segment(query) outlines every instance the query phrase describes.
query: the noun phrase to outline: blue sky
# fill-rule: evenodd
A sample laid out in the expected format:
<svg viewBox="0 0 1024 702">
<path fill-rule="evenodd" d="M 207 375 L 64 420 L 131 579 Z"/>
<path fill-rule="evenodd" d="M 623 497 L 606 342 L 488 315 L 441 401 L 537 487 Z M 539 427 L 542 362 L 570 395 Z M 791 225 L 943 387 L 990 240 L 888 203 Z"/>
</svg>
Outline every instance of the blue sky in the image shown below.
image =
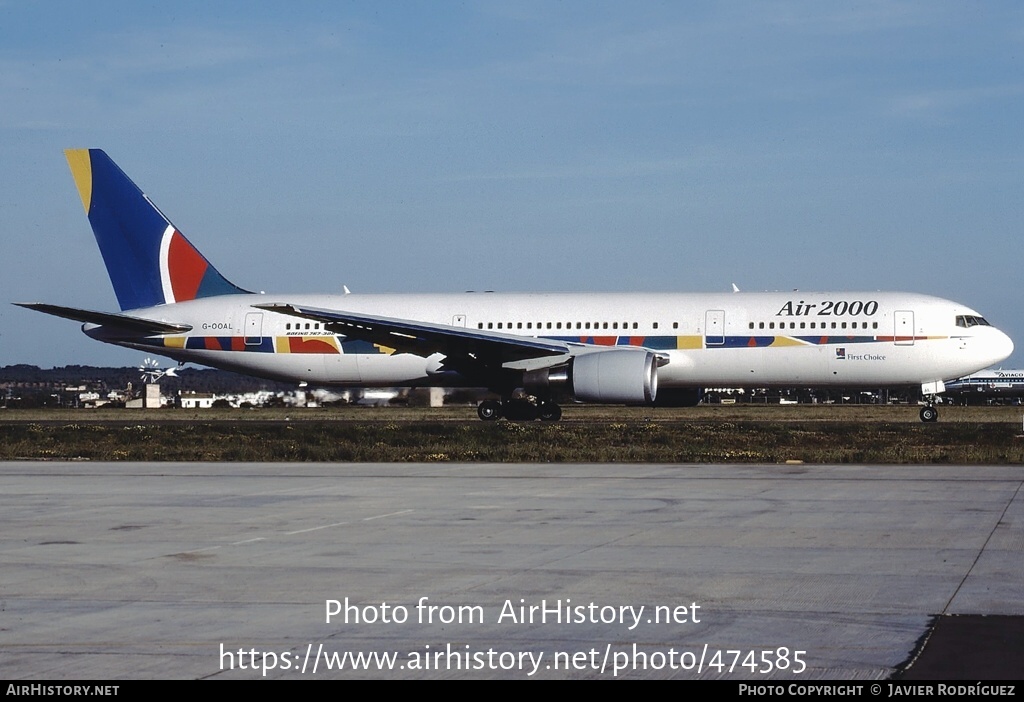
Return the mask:
<svg viewBox="0 0 1024 702">
<path fill-rule="evenodd" d="M 1011 335 L 1021 349 L 1006 365 L 1024 365 L 1021 269 L 1024 181 L 1024 6 L 1013 2 L 512 2 L 148 3 L 0 2 L 0 363 L 137 365 L 143 354 L 89 341 L 74 324 L 10 306 L 11 301 L 41 301 L 106 310 L 118 309 L 61 150 L 70 147 L 103 147 L 228 279 L 250 289 L 288 292 L 520 290 L 725 291 L 734 282 L 745 290 L 907 290 L 938 295 L 968 304 Z"/>
</svg>

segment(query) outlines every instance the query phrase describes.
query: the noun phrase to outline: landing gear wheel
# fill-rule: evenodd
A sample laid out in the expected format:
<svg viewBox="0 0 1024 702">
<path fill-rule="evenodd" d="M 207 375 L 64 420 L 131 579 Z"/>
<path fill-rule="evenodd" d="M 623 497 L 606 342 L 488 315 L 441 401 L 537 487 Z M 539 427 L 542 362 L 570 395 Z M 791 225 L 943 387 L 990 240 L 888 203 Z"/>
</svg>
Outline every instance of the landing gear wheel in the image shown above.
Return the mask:
<svg viewBox="0 0 1024 702">
<path fill-rule="evenodd" d="M 559 405 L 553 402 L 543 402 L 538 409 L 538 416 L 541 421 L 548 421 L 550 422 L 559 421 L 562 415 L 562 411 Z"/>
<path fill-rule="evenodd" d="M 933 406 L 924 406 L 920 411 L 920 418 L 922 422 L 929 423 L 937 421 L 938 417 L 938 410 Z"/>
<path fill-rule="evenodd" d="M 493 421 L 502 416 L 502 406 L 498 401 L 492 400 L 485 400 L 478 405 L 478 415 L 481 420 L 488 421 Z"/>
</svg>

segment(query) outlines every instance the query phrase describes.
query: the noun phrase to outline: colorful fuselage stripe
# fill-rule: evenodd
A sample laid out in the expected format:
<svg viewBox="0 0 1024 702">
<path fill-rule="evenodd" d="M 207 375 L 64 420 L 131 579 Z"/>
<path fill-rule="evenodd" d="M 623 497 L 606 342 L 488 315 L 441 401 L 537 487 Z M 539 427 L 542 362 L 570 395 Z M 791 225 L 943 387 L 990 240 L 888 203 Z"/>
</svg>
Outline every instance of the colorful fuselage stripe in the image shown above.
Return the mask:
<svg viewBox="0 0 1024 702">
<path fill-rule="evenodd" d="M 672 350 L 730 348 L 749 348 L 841 345 L 899 341 L 904 342 L 921 341 L 946 337 L 901 337 L 817 335 L 813 336 L 743 336 L 708 337 L 697 335 L 679 336 L 615 337 L 594 336 L 576 337 L 555 337 L 556 340 L 604 346 L 629 345 L 656 350 Z"/>
<path fill-rule="evenodd" d="M 841 345 L 925 341 L 946 337 L 811 336 L 801 337 L 775 336 L 729 336 L 710 339 L 696 335 L 680 336 L 616 337 L 612 336 L 554 337 L 555 340 L 601 346 L 634 346 L 657 350 L 721 349 Z M 390 354 L 394 350 L 360 340 L 347 340 L 343 336 L 280 336 L 274 337 L 204 336 L 152 338 L 147 342 L 154 346 L 194 350 L 236 351 L 268 353 L 351 354 Z"/>
</svg>

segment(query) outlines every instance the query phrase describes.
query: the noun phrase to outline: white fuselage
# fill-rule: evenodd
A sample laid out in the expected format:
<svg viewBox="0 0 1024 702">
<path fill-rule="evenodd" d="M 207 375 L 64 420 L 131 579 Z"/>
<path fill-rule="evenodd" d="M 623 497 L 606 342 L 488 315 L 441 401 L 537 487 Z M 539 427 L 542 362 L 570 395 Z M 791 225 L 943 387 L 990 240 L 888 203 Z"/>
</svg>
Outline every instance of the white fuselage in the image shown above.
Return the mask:
<svg viewBox="0 0 1024 702">
<path fill-rule="evenodd" d="M 100 326 L 86 325 L 84 331 L 98 339 L 158 353 L 179 360 L 270 378 L 326 385 L 361 386 L 465 385 L 468 381 L 441 369 L 440 354 L 426 358 L 351 339 L 324 330 L 323 325 L 252 306 L 287 303 L 447 325 L 506 335 L 552 338 L 585 344 L 645 347 L 669 359 L 658 371 L 659 387 L 871 386 L 928 383 L 963 376 L 1004 360 L 1014 347 L 1007 335 L 986 323 L 962 323 L 965 319 L 980 320 L 978 313 L 958 303 L 925 295 L 886 292 L 774 293 L 521 293 L 290 295 L 226 295 L 132 311 L 133 316 L 192 325 L 191 332 L 142 338 L 110 338 Z"/>
</svg>

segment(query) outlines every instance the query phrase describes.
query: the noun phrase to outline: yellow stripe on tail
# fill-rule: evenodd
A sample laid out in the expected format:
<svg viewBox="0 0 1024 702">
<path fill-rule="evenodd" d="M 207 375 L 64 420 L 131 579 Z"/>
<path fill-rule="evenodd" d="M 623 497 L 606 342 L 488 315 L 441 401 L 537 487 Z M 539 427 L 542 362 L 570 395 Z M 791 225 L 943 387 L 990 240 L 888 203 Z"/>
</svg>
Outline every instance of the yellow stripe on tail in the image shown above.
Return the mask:
<svg viewBox="0 0 1024 702">
<path fill-rule="evenodd" d="M 92 169 L 89 149 L 66 149 L 65 155 L 77 186 L 87 216 L 90 210 L 92 194 Z"/>
</svg>

